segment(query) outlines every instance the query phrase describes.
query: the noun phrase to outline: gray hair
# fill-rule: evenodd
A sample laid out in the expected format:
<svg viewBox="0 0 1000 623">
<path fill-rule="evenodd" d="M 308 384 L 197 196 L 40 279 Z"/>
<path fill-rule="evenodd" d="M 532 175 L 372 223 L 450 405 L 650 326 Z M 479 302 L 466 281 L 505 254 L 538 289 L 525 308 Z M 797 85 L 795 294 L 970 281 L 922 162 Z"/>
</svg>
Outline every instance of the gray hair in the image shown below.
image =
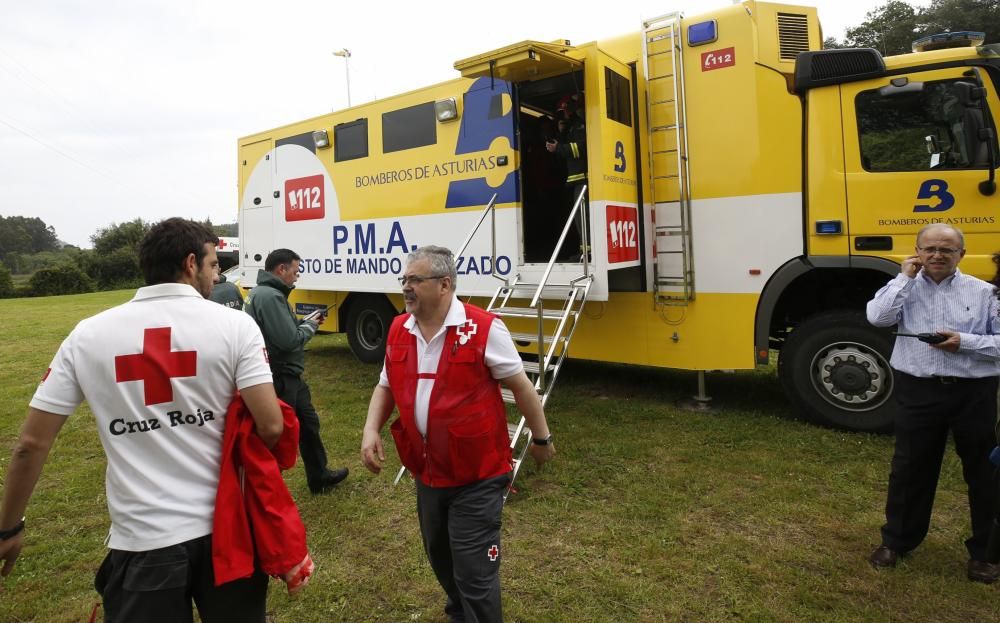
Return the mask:
<svg viewBox="0 0 1000 623">
<path fill-rule="evenodd" d="M 917 234 L 916 240 L 918 245 L 919 245 L 921 239 L 926 232 L 932 229 L 949 229 L 954 231 L 958 235 L 960 246 L 960 250 L 965 249 L 964 235 L 959 228 L 943 223 L 932 223 L 922 227 Z"/>
<path fill-rule="evenodd" d="M 444 247 L 429 245 L 425 245 L 408 254 L 407 261 L 408 265 L 420 260 L 428 260 L 431 266 L 432 276 L 439 277 L 449 277 L 451 280 L 451 288 L 454 292 L 457 286 L 457 272 L 454 257 L 452 251 Z"/>
</svg>

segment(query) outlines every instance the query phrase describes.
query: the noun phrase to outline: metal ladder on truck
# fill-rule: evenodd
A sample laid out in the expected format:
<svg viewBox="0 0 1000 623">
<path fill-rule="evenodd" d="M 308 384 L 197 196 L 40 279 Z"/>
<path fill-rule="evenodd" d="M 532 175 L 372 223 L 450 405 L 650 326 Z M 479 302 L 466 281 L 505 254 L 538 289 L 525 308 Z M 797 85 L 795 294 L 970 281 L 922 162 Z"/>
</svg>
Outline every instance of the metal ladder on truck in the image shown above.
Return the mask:
<svg viewBox="0 0 1000 623">
<path fill-rule="evenodd" d="M 566 357 L 571 339 L 576 329 L 593 280 L 586 257 L 581 263 L 581 275 L 564 282 L 550 282 L 553 267 L 576 217 L 580 218 L 582 231 L 586 231 L 586 211 L 581 209 L 586 190 L 585 186 L 577 198 L 542 276 L 537 283 L 524 282 L 518 274 L 512 281 L 494 274 L 493 277 L 501 281 L 486 309 L 502 318 L 531 319 L 538 321 L 533 331 L 510 333 L 514 341 L 521 344 L 532 344 L 536 347 L 529 353 L 522 352 L 522 357 L 529 356 L 529 360 L 524 361 L 524 369 L 533 382 L 543 407 L 547 402 Z M 513 458 L 513 468 L 510 485 L 504 495 L 505 502 L 513 488 L 513 484 L 530 447 L 532 435 L 522 415 L 516 423 L 508 421 L 508 430 Z M 491 241 L 492 265 L 496 266 L 495 194 L 482 212 L 479 220 L 454 257 L 460 257 L 476 234 L 487 216 L 491 216 Z M 514 396 L 508 389 L 500 389 L 505 404 L 515 404 Z M 395 480 L 397 483 L 405 472 L 405 468 L 401 468 Z M 518 303 L 528 301 L 526 306 Z"/>
<path fill-rule="evenodd" d="M 642 43 L 644 69 L 647 83 L 646 105 L 649 134 L 648 138 L 654 230 L 654 296 L 656 305 L 687 305 L 695 296 L 692 242 L 690 187 L 682 31 L 682 13 L 673 13 L 643 22 Z"/>
</svg>

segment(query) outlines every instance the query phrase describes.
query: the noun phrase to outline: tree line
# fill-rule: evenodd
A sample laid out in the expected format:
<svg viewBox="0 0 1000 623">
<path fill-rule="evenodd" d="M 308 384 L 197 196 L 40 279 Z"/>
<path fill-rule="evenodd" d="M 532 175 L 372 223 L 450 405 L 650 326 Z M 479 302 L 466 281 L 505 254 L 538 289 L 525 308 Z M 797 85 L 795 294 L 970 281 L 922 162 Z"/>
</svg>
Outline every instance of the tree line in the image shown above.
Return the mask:
<svg viewBox="0 0 1000 623">
<path fill-rule="evenodd" d="M 843 42 L 829 36 L 824 42 L 824 48 L 874 48 L 884 56 L 908 53 L 912 51 L 912 43 L 921 37 L 948 32 L 973 31 L 986 32 L 985 44 L 1000 42 L 1000 0 L 933 0 L 926 8 L 914 7 L 900 0 L 890 0 L 868 12 L 862 24 L 846 30 Z"/>
<path fill-rule="evenodd" d="M 84 293 L 93 291 L 133 288 L 143 284 L 138 259 L 138 245 L 153 223 L 138 219 L 100 229 L 91 236 L 92 249 L 82 249 L 60 242 L 53 227 L 45 224 L 40 218 L 18 216 L 0 217 L 0 298 Z M 218 236 L 237 236 L 237 224 L 214 225 L 206 220 Z"/>
</svg>

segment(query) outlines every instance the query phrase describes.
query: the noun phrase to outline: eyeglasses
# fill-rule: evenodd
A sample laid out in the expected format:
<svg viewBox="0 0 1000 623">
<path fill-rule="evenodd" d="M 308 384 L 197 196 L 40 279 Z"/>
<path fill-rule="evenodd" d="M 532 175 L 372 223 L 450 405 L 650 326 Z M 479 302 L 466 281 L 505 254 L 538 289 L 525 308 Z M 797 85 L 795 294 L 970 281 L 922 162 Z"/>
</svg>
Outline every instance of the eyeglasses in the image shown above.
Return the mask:
<svg viewBox="0 0 1000 623">
<path fill-rule="evenodd" d="M 960 250 L 946 247 L 917 247 L 920 251 L 929 255 L 939 254 L 943 256 L 952 256 L 960 252 Z"/>
<path fill-rule="evenodd" d="M 435 279 L 442 279 L 446 275 L 432 276 L 404 275 L 397 278 L 401 286 L 404 286 L 408 284 L 417 285 L 425 281 Z"/>
</svg>

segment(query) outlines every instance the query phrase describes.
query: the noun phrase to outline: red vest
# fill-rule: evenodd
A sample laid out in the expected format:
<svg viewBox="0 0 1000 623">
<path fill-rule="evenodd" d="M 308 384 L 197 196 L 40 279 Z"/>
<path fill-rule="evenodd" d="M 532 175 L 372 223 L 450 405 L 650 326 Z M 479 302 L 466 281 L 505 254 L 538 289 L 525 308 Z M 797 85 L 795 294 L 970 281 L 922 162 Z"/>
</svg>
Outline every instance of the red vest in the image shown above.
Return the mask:
<svg viewBox="0 0 1000 623">
<path fill-rule="evenodd" d="M 402 464 L 426 485 L 436 487 L 460 486 L 501 475 L 512 469 L 506 413 L 498 382 L 492 378 L 485 362 L 485 352 L 489 331 L 495 316 L 474 306 L 464 304 L 467 322 L 459 327 L 448 327 L 429 402 L 426 439 L 421 435 L 415 423 L 414 412 L 418 374 L 416 337 L 403 326 L 411 314 L 403 314 L 395 318 L 388 335 L 385 364 L 391 392 L 400 415 L 390 426 Z"/>
</svg>

